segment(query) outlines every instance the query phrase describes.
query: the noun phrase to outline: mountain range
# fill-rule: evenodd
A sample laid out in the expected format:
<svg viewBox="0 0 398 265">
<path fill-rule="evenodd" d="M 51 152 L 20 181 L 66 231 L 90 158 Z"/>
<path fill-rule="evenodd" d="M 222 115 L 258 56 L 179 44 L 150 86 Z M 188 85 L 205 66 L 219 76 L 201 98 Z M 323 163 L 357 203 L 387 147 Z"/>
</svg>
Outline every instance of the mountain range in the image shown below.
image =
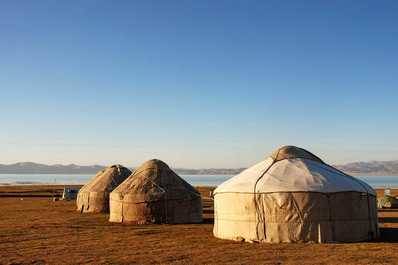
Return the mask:
<svg viewBox="0 0 398 265">
<path fill-rule="evenodd" d="M 106 166 L 99 165 L 81 166 L 73 164 L 67 165 L 47 165 L 30 162 L 22 162 L 14 164 L 4 165 L 0 164 L 0 174 L 95 174 L 99 171 L 106 168 Z M 344 165 L 335 165 L 334 167 L 348 174 L 355 175 L 398 175 L 398 160 L 392 161 L 381 161 L 359 162 L 351 163 Z M 218 169 L 214 168 L 208 169 L 196 169 L 172 168 L 177 174 L 184 175 L 235 175 L 245 170 L 245 168 L 229 169 Z M 129 170 L 133 171 L 137 168 L 133 167 Z"/>
<path fill-rule="evenodd" d="M 106 166 L 99 165 L 83 166 L 73 164 L 65 165 L 49 165 L 41 164 L 30 162 L 20 162 L 14 164 L 6 165 L 0 164 L 0 174 L 95 174 L 99 171 L 106 168 Z M 176 168 L 172 168 L 177 174 L 186 175 L 234 175 L 241 172 L 246 168 L 230 169 L 194 169 Z M 129 167 L 130 171 L 134 171 L 137 167 Z"/>
<path fill-rule="evenodd" d="M 393 160 L 395 161 L 377 161 L 363 162 L 359 162 L 349 163 L 345 165 L 341 165 L 335 166 L 334 167 L 348 174 L 355 175 L 398 175 L 398 160 Z"/>
</svg>

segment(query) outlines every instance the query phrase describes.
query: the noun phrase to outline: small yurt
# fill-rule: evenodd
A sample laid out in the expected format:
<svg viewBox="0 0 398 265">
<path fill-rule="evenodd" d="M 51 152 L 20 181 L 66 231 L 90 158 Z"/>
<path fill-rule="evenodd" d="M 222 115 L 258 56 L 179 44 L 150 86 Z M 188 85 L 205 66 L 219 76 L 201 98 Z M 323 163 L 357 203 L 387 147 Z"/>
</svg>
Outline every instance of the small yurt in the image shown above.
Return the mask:
<svg viewBox="0 0 398 265">
<path fill-rule="evenodd" d="M 377 213 L 376 191 L 364 182 L 346 174 L 326 164 L 322 160 L 306 150 L 292 146 L 287 146 L 278 150 L 263 161 L 246 170 L 218 186 L 214 193 L 215 198 L 214 213 L 215 218 L 214 235 L 219 238 L 242 241 L 259 242 L 354 242 L 375 238 L 379 236 Z"/>
<path fill-rule="evenodd" d="M 78 194 L 77 201 L 77 211 L 81 213 L 92 213 L 109 212 L 109 194 L 126 179 L 130 176 L 131 172 L 130 170 L 120 165 L 114 165 L 98 172 L 88 183 L 81 188 Z"/>
<path fill-rule="evenodd" d="M 159 160 L 149 160 L 140 166 L 132 175 L 110 194 L 110 221 L 113 222 L 143 224 L 148 223 L 168 223 L 172 224 L 183 223 L 195 223 L 203 221 L 202 212 L 201 194 L 193 187 L 171 170 L 168 165 Z"/>
</svg>

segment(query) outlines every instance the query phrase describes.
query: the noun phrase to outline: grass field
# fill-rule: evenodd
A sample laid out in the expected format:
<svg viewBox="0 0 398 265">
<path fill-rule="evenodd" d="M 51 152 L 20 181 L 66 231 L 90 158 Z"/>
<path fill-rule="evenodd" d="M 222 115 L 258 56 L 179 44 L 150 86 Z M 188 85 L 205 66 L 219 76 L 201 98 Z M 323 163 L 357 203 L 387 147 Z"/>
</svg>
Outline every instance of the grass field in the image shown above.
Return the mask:
<svg viewBox="0 0 398 265">
<path fill-rule="evenodd" d="M 53 186 L 1 186 L 0 191 L 0 264 L 52 264 L 61 263 L 66 264 L 87 263 L 96 264 L 100 263 L 109 264 L 155 264 L 170 263 L 187 264 L 220 263 L 245 264 L 393 264 L 398 263 L 398 210 L 379 210 L 379 217 L 381 237 L 377 240 L 361 243 L 339 244 L 250 244 L 218 239 L 213 236 L 213 201 L 209 198 L 203 198 L 204 223 L 183 225 L 127 225 L 108 222 L 109 214 L 76 214 L 76 201 L 52 201 Z M 203 187 L 199 188 L 204 197 L 208 196 L 210 188 Z M 63 187 L 57 185 L 55 193 L 60 195 Z"/>
</svg>

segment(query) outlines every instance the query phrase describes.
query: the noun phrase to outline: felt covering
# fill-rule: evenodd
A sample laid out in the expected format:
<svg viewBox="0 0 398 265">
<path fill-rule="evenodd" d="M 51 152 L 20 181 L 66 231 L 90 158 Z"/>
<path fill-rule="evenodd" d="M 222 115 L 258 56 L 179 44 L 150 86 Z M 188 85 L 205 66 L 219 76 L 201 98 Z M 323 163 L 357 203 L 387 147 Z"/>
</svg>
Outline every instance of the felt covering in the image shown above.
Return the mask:
<svg viewBox="0 0 398 265">
<path fill-rule="evenodd" d="M 278 150 L 266 159 L 223 183 L 214 191 L 215 197 L 215 218 L 214 235 L 220 238 L 236 240 L 250 240 L 264 242 L 354 242 L 379 237 L 379 231 L 377 217 L 376 191 L 367 184 L 328 165 L 309 152 L 303 149 L 289 146 Z"/>
<path fill-rule="evenodd" d="M 149 160 L 142 165 L 125 181 L 110 194 L 110 222 L 134 223 L 138 224 L 149 223 L 194 223 L 203 221 L 202 210 L 201 195 L 198 191 L 169 168 L 167 164 L 159 160 Z"/>
<path fill-rule="evenodd" d="M 81 188 L 77 197 L 77 211 L 83 213 L 90 213 L 109 212 L 109 194 L 119 185 L 126 179 L 130 176 L 131 172 L 130 170 L 120 165 L 114 165 L 106 169 L 100 171 L 85 185 Z"/>
</svg>

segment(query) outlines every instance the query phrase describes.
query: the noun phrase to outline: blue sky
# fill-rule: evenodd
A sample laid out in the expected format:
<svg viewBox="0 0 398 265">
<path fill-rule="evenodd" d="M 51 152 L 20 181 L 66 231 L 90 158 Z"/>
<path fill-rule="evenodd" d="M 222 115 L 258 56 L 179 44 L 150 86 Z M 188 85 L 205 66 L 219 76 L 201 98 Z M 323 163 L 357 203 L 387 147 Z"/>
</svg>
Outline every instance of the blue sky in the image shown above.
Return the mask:
<svg viewBox="0 0 398 265">
<path fill-rule="evenodd" d="M 0 127 L 0 164 L 28 161 L 49 164 L 121 164 L 135 167 L 152 158 L 160 158 L 173 167 L 206 168 L 234 168 L 252 166 L 283 145 L 295 145 L 308 149 L 330 164 L 342 164 L 355 161 L 398 160 L 398 21 L 397 17 L 398 3 L 394 1 L 13 1 L 2 0 L 0 4 Z"/>
</svg>

